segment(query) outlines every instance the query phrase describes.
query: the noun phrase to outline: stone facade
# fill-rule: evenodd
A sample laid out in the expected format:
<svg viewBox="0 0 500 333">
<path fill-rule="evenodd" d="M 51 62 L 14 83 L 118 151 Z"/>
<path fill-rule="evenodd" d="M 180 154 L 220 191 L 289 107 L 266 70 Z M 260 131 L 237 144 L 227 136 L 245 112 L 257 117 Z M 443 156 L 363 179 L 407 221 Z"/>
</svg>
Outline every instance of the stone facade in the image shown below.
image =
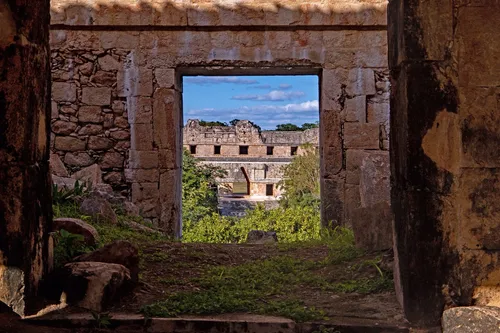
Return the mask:
<svg viewBox="0 0 500 333">
<path fill-rule="evenodd" d="M 220 189 L 228 189 L 219 192 L 224 196 L 240 195 L 259 201 L 274 200 L 281 195 L 281 190 L 277 183 L 283 178 L 283 167 L 289 164 L 292 160 L 294 155 L 302 154 L 302 145 L 310 144 L 318 148 L 319 140 L 319 128 L 310 129 L 305 131 L 260 131 L 247 120 L 241 120 L 233 126 L 201 126 L 198 120 L 188 120 L 183 131 L 183 146 L 194 156 L 204 163 L 220 167 L 227 172 L 227 177 L 219 179 Z M 244 185 L 246 189 L 243 194 L 241 189 L 236 190 L 234 184 Z"/>
<path fill-rule="evenodd" d="M 241 1 L 228 4 L 216 1 L 144 1 L 139 5 L 126 1 L 118 1 L 108 6 L 92 0 L 76 3 L 71 0 L 53 0 L 52 5 L 51 47 L 54 79 L 53 100 L 53 149 L 72 170 L 97 161 L 103 170 L 105 181 L 126 192 L 140 208 L 144 216 L 157 220 L 166 232 L 179 236 L 181 229 L 180 192 L 180 165 L 182 148 L 181 75 L 294 74 L 320 74 L 320 142 L 322 162 L 322 214 L 324 223 L 344 224 L 349 220 L 351 211 L 362 208 L 360 198 L 365 196 L 358 180 L 361 160 L 357 159 L 347 169 L 346 156 L 364 153 L 367 157 L 378 156 L 388 149 L 389 88 L 387 65 L 386 4 L 384 0 L 347 2 L 309 0 L 298 3 L 293 1 L 265 2 Z M 355 201 L 346 202 L 348 192 Z M 346 181 L 349 173 L 352 181 Z"/>
</svg>

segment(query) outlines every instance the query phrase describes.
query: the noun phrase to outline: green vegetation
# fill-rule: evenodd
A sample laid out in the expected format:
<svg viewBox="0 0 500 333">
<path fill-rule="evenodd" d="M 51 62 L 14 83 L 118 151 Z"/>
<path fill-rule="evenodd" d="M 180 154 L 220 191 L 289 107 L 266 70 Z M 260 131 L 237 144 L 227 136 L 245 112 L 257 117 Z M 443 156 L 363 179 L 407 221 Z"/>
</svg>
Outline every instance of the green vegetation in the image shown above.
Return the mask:
<svg viewBox="0 0 500 333">
<path fill-rule="evenodd" d="M 318 240 L 314 241 L 315 246 L 328 247 L 328 254 L 325 259 L 311 260 L 299 259 L 290 254 L 280 254 L 265 260 L 252 261 L 238 266 L 217 266 L 210 269 L 200 277 L 191 279 L 189 284 L 195 286 L 195 291 L 183 291 L 175 293 L 163 300 L 141 308 L 146 316 L 169 317 L 185 314 L 202 315 L 240 312 L 284 316 L 300 322 L 325 319 L 325 314 L 319 309 L 307 306 L 301 299 L 300 291 L 305 287 L 321 290 L 325 292 L 348 293 L 370 293 L 392 289 L 392 280 L 380 269 L 373 273 L 373 264 L 379 261 L 363 261 L 360 257 L 364 254 L 355 248 L 352 231 L 344 228 L 337 228 L 329 232 L 323 232 Z M 340 276 L 331 276 L 321 272 L 332 265 L 343 265 Z M 371 277 L 354 278 L 362 269 L 371 269 Z M 160 282 L 170 286 L 177 284 L 172 280 L 165 280 Z M 355 260 L 359 264 L 344 265 Z"/>
<path fill-rule="evenodd" d="M 304 131 L 310 129 L 319 127 L 319 122 L 315 122 L 317 123 L 305 123 L 300 127 L 294 124 L 290 123 L 281 124 L 277 125 L 275 130 L 278 131 Z"/>
<path fill-rule="evenodd" d="M 228 125 L 227 123 L 218 121 L 210 121 L 200 120 L 199 122 L 200 126 L 208 127 L 215 126 L 222 126 L 227 127 Z"/>
</svg>

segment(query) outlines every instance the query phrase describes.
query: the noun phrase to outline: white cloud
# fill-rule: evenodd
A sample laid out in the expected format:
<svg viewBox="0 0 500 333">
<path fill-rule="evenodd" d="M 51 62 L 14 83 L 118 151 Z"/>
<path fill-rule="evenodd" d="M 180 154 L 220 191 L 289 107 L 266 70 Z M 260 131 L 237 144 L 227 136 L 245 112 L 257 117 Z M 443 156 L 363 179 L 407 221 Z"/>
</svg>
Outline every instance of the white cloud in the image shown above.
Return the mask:
<svg viewBox="0 0 500 333">
<path fill-rule="evenodd" d="M 251 86 L 248 88 L 257 89 L 267 90 L 272 88 L 272 86 L 268 84 L 262 84 L 264 85 L 259 85 Z"/>
<path fill-rule="evenodd" d="M 289 92 L 278 90 L 273 90 L 266 94 L 248 95 L 237 95 L 232 97 L 232 99 L 239 100 L 267 101 L 284 101 L 296 99 L 304 96 L 306 94 L 301 91 L 293 91 Z"/>
<path fill-rule="evenodd" d="M 280 84 L 279 87 L 280 90 L 286 90 L 292 88 L 292 85 L 290 84 Z"/>
<path fill-rule="evenodd" d="M 237 84 L 248 85 L 257 84 L 258 81 L 251 79 L 247 79 L 238 77 L 222 76 L 195 76 L 191 77 L 184 77 L 184 82 L 199 85 L 220 84 L 224 83 Z"/>
</svg>

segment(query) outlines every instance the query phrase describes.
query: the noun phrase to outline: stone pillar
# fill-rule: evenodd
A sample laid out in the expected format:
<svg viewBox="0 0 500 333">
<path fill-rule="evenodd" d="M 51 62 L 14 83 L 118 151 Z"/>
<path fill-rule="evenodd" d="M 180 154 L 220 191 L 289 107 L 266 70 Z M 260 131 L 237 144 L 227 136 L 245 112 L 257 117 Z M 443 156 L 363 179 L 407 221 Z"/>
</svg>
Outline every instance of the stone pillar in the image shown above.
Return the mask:
<svg viewBox="0 0 500 333">
<path fill-rule="evenodd" d="M 48 161 L 49 154 L 50 112 L 50 85 L 49 20 L 49 0 L 0 0 L 0 247 L 0 300 L 21 316 L 35 312 L 39 283 L 48 269 L 48 232 L 51 222 L 51 186 Z"/>
<path fill-rule="evenodd" d="M 395 277 L 397 292 L 407 318 L 415 327 L 438 327 L 444 306 L 469 305 L 481 301 L 480 290 L 496 291 L 498 296 L 500 251 L 498 195 L 500 187 L 500 161 L 498 151 L 500 143 L 500 111 L 498 107 L 500 68 L 498 53 L 500 42 L 496 37 L 500 31 L 499 1 L 391 0 L 389 4 L 389 58 L 392 82 L 390 147 L 392 182 L 392 204 L 395 217 Z"/>
</svg>

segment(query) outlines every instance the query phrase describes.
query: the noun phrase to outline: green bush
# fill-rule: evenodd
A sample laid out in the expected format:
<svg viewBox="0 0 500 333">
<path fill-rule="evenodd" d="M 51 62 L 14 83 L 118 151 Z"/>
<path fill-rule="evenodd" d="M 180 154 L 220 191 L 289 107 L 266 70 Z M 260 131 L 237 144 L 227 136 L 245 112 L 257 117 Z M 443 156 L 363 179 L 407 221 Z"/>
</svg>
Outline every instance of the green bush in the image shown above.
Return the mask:
<svg viewBox="0 0 500 333">
<path fill-rule="evenodd" d="M 317 240 L 321 238 L 320 229 L 320 213 L 313 207 L 293 207 L 285 208 L 281 207 L 273 210 L 266 210 L 260 205 L 253 210 L 249 210 L 246 216 L 241 218 L 234 218 L 221 216 L 215 213 L 204 217 L 197 222 L 193 222 L 189 220 L 185 221 L 183 228 L 183 242 L 190 242 L 223 243 L 240 243 L 245 242 L 249 231 L 253 230 L 276 231 L 279 242 L 291 242 Z"/>
</svg>

